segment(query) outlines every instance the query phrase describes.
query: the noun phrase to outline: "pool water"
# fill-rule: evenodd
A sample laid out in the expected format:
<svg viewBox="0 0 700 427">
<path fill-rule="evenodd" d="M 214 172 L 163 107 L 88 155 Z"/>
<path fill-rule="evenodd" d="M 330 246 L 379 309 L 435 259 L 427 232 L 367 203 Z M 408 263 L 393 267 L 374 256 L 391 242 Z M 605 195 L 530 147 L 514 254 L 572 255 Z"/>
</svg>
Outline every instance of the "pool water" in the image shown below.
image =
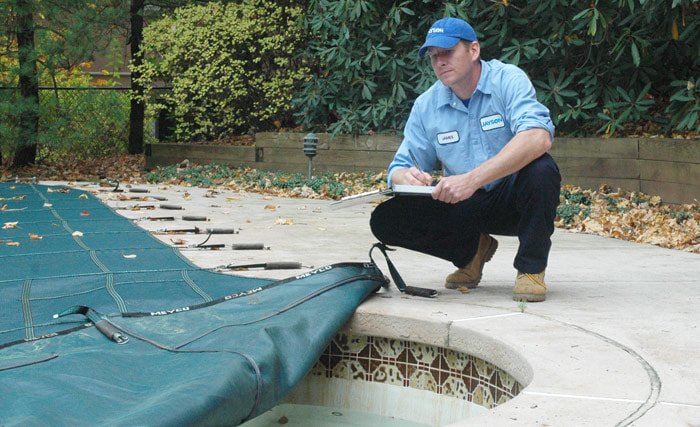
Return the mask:
<svg viewBox="0 0 700 427">
<path fill-rule="evenodd" d="M 352 426 L 363 427 L 425 427 L 429 425 L 385 416 L 371 414 L 339 408 L 334 408 L 323 406 L 292 404 L 281 404 L 240 426 L 245 427 L 313 426 L 318 427 Z"/>
</svg>

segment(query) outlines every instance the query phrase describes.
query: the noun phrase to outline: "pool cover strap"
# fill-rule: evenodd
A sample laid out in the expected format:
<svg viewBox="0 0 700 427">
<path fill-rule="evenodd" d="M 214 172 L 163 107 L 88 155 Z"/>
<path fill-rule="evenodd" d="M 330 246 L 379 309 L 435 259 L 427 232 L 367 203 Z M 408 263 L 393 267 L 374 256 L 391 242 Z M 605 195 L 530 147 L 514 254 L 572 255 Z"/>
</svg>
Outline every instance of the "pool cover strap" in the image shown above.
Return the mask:
<svg viewBox="0 0 700 427">
<path fill-rule="evenodd" d="M 81 314 L 88 318 L 103 335 L 118 344 L 126 344 L 129 340 L 129 338 L 118 330 L 106 317 L 89 307 L 85 306 L 74 306 L 55 315 L 52 317 L 57 318 L 73 314 Z"/>
<path fill-rule="evenodd" d="M 379 249 L 384 256 L 391 276 L 398 289 L 402 292 L 411 295 L 432 298 L 437 296 L 437 292 L 433 289 L 410 286 L 407 286 L 405 282 L 388 256 L 387 251 L 395 251 L 382 243 L 375 243 L 370 250 L 369 256 L 373 263 L 372 253 L 375 248 Z"/>
</svg>

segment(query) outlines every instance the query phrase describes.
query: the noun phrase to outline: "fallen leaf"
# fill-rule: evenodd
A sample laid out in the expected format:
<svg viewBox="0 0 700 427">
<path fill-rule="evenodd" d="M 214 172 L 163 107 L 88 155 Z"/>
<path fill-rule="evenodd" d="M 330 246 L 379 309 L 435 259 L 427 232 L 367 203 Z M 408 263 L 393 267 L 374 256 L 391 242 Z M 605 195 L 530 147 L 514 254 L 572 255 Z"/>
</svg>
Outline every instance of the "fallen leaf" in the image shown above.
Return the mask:
<svg viewBox="0 0 700 427">
<path fill-rule="evenodd" d="M 68 193 L 70 190 L 70 188 L 64 187 L 62 188 L 55 189 L 53 188 L 48 188 L 47 191 L 49 193 L 55 193 L 53 192 L 62 193 Z"/>
<path fill-rule="evenodd" d="M 21 245 L 20 244 L 19 242 L 12 241 L 10 241 L 6 243 L 8 247 L 9 246 L 13 246 L 17 247 Z"/>
<path fill-rule="evenodd" d="M 29 236 L 30 240 L 41 240 L 43 237 L 39 235 L 31 233 L 29 233 Z"/>
<path fill-rule="evenodd" d="M 18 221 L 14 221 L 16 222 L 8 222 L 4 223 L 3 229 L 13 229 L 17 228 Z"/>
<path fill-rule="evenodd" d="M 277 207 L 277 206 L 269 204 L 264 206 L 264 209 L 274 211 L 276 211 Z"/>
<path fill-rule="evenodd" d="M 275 220 L 275 224 L 278 225 L 292 225 L 294 224 L 294 220 L 291 218 L 279 218 Z"/>
</svg>

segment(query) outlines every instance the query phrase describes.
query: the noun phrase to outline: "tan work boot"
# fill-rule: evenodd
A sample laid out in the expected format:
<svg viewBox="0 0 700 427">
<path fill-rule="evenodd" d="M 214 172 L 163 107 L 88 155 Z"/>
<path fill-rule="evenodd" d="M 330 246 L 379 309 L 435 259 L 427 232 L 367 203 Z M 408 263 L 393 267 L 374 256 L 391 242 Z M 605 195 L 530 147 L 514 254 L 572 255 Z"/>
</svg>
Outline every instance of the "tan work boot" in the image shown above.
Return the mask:
<svg viewBox="0 0 700 427">
<path fill-rule="evenodd" d="M 448 289 L 456 289 L 462 287 L 466 287 L 470 289 L 477 287 L 482 277 L 482 271 L 485 263 L 491 260 L 498 246 L 497 240 L 488 235 L 482 233 L 480 236 L 478 249 L 476 254 L 467 266 L 458 269 L 446 277 L 445 286 Z"/>
<path fill-rule="evenodd" d="M 513 292 L 513 300 L 518 301 L 537 302 L 544 301 L 546 296 L 546 285 L 544 281 L 545 272 L 544 271 L 540 273 L 526 273 L 518 272 Z"/>
</svg>

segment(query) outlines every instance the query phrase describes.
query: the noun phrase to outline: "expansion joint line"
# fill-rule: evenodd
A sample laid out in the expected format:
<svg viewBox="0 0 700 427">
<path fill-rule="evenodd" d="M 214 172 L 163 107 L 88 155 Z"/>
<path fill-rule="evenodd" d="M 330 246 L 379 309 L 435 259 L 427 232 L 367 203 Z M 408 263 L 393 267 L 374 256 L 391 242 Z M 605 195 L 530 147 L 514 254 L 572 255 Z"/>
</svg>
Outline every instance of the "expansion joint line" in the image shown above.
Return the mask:
<svg viewBox="0 0 700 427">
<path fill-rule="evenodd" d="M 596 332 L 587 329 L 580 326 L 559 320 L 543 315 L 528 313 L 538 317 L 570 327 L 595 337 L 631 355 L 645 370 L 649 379 L 650 387 L 649 393 L 647 397 L 636 410 L 631 413 L 625 418 L 617 423 L 615 427 L 623 427 L 628 426 L 643 416 L 658 403 L 661 389 L 661 381 L 659 375 L 651 364 L 633 349 L 613 339 Z"/>
</svg>

